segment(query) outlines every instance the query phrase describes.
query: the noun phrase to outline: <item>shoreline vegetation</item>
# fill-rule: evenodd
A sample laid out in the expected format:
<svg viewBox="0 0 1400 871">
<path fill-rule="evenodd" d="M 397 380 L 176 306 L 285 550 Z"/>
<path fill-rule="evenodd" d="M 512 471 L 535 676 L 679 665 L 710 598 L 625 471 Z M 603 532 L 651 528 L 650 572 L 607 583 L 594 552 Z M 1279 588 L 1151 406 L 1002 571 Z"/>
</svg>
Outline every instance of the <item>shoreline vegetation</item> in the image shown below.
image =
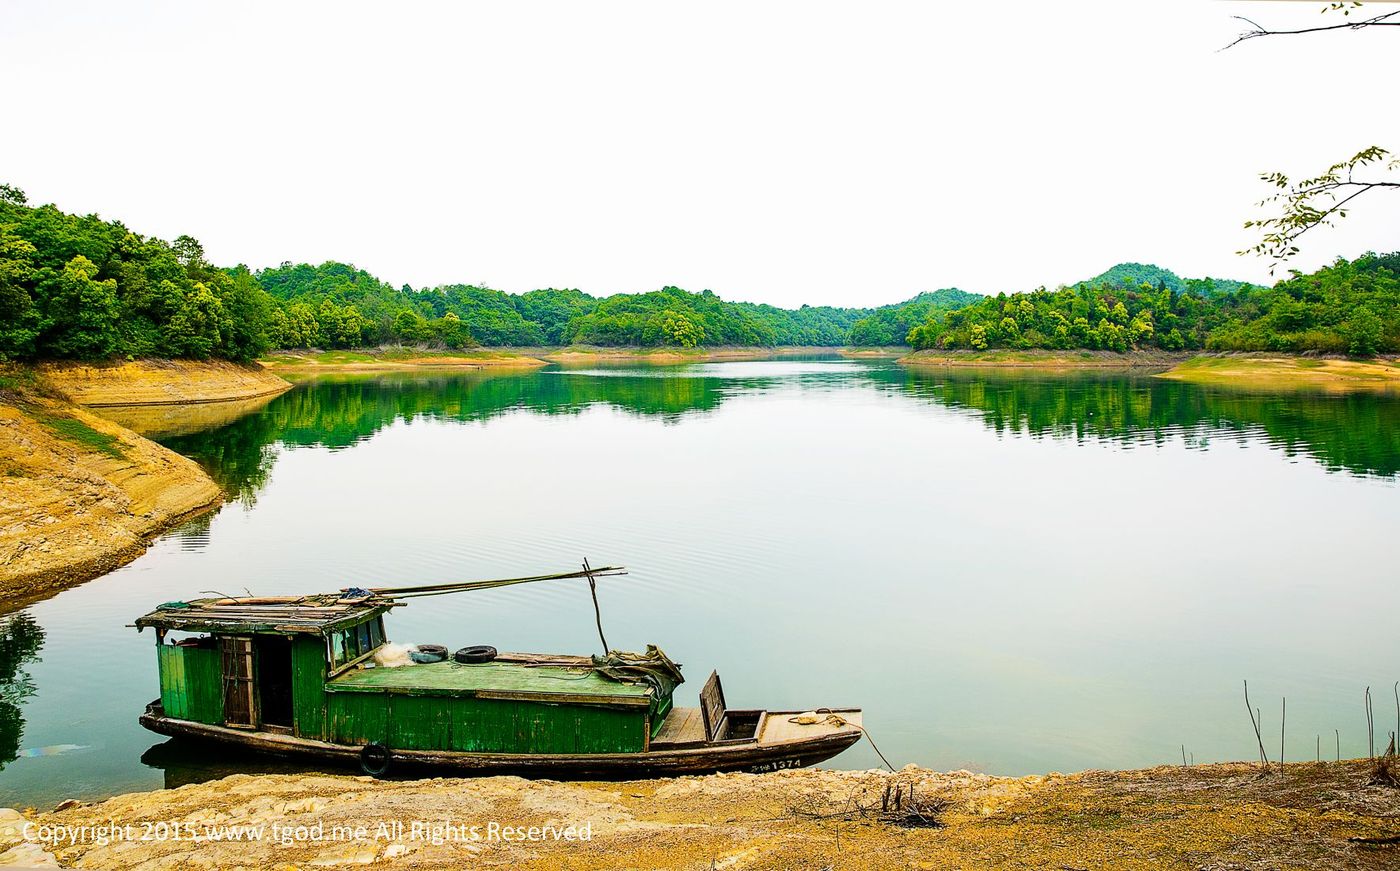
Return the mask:
<svg viewBox="0 0 1400 871">
<path fill-rule="evenodd" d="M 198 240 L 183 235 L 170 242 L 134 233 L 120 222 L 66 213 L 52 205 L 30 206 L 21 189 L 0 184 L 0 360 L 36 361 L 171 358 L 251 363 L 279 348 L 321 348 L 327 351 L 272 354 L 267 362 L 286 371 L 332 366 L 516 367 L 615 359 L 678 362 L 694 359 L 745 359 L 723 349 L 758 348 L 766 356 L 785 348 L 858 348 L 857 356 L 907 344 L 917 351 L 1002 353 L 1004 363 L 1018 366 L 1020 353 L 1046 352 L 1064 368 L 1119 368 L 1119 364 L 1084 362 L 1097 355 L 1219 353 L 1347 355 L 1357 360 L 1400 353 L 1400 254 L 1362 254 L 1264 287 L 1226 278 L 1185 278 L 1153 264 L 1121 263 L 1090 279 L 1049 289 L 983 295 L 947 287 L 876 307 L 802 306 L 792 308 L 723 299 L 710 289 L 695 292 L 669 285 L 656 290 L 595 296 L 577 289 L 541 288 L 515 294 L 476 284 L 394 285 L 353 265 L 331 261 L 318 265 L 286 263 L 264 269 L 211 264 Z M 1333 372 L 1346 381 L 1356 372 Z"/>
<path fill-rule="evenodd" d="M 146 869 L 188 867 L 189 838 L 83 839 L 51 846 L 24 839 L 39 827 L 132 826 L 138 836 L 145 820 L 177 821 L 195 833 L 226 832 L 199 842 L 199 864 L 224 868 L 325 867 L 387 863 L 406 869 L 508 864 L 518 868 L 598 867 L 695 868 L 865 867 L 874 868 L 1107 868 L 1216 867 L 1379 868 L 1394 849 L 1400 790 L 1369 784 L 1370 761 L 1302 762 L 1263 774 L 1257 764 L 1232 763 L 1013 778 L 958 771 L 941 773 L 910 766 L 897 772 L 806 769 L 764 774 L 730 774 L 610 783 L 581 783 L 501 777 L 382 781 L 340 774 L 239 774 L 213 781 L 118 796 L 99 803 L 65 801 L 51 812 L 0 810 L 0 863 Z M 588 840 L 541 838 L 526 844 L 487 834 L 490 822 L 517 827 L 588 825 Z M 888 798 L 896 789 L 903 798 L 897 810 Z M 303 834 L 282 839 L 272 829 Z M 401 821 L 402 832 L 379 827 Z"/>
</svg>

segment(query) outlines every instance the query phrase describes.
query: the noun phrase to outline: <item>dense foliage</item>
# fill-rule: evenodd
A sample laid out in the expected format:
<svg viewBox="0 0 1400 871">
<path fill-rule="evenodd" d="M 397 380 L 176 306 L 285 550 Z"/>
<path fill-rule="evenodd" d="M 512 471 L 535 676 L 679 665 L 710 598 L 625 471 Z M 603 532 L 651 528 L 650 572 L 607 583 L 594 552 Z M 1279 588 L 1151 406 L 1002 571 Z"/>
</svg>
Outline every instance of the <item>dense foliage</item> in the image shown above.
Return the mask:
<svg viewBox="0 0 1400 871">
<path fill-rule="evenodd" d="M 222 270 L 206 263 L 199 243 L 184 235 L 169 243 L 135 234 L 120 223 L 66 214 L 52 206 L 28 207 L 23 194 L 12 187 L 0 186 L 0 358 L 105 358 L 114 356 L 252 359 L 268 349 L 269 299 L 247 269 Z"/>
<path fill-rule="evenodd" d="M 63 213 L 53 206 L 29 207 L 22 192 L 0 184 L 0 359 L 150 357 L 253 359 L 271 348 L 348 348 L 394 344 L 453 348 L 585 344 L 611 346 L 869 346 L 909 344 L 922 349 L 1200 349 L 1334 352 L 1363 355 L 1400 350 L 1400 255 L 1370 255 L 1292 278 L 1268 289 L 1221 279 L 1185 279 L 1158 267 L 1127 262 L 1074 287 L 983 297 L 949 287 L 880 308 L 812 307 L 793 309 L 723 300 L 710 291 L 695 293 L 676 288 L 598 298 L 574 289 L 542 289 L 516 295 L 476 285 L 452 284 L 428 289 L 398 288 L 348 264 L 329 262 L 317 266 L 287 263 L 257 272 L 212 267 L 198 242 L 184 235 L 171 242 L 140 236 L 118 222 Z"/>
<path fill-rule="evenodd" d="M 1210 279 L 1167 282 L 1174 274 L 1131 263 L 1073 287 L 991 297 L 947 314 L 935 313 L 909 334 L 909 343 L 919 349 L 1099 349 L 1117 351 L 1146 348 L 1345 353 L 1361 356 L 1400 350 L 1400 255 L 1366 255 L 1354 261 L 1341 260 L 1310 275 L 1297 275 L 1270 288 Z M 1157 279 L 1134 284 L 1142 277 Z"/>
<path fill-rule="evenodd" d="M 904 345 L 911 329 L 923 323 L 936 313 L 962 308 L 981 300 L 983 296 L 953 288 L 948 288 L 930 292 L 925 292 L 904 303 L 883 307 L 853 323 L 848 334 L 847 344 L 861 347 Z"/>
<path fill-rule="evenodd" d="M 257 273 L 257 278 L 278 302 L 280 313 L 274 313 L 273 344 L 280 347 L 333 347 L 428 342 L 454 347 L 475 342 L 490 346 L 587 345 L 646 347 L 720 345 L 775 346 L 835 346 L 851 343 L 852 329 L 860 324 L 861 345 L 901 345 L 910 327 L 933 311 L 953 308 L 981 297 L 952 289 L 927 293 L 905 303 L 872 309 L 803 306 L 797 309 L 723 300 L 710 291 L 694 293 L 673 286 L 641 294 L 618 294 L 600 299 L 573 289 L 540 289 L 517 295 L 473 285 L 449 285 L 423 290 L 393 287 L 354 267 L 332 262 L 316 266 L 287 264 Z"/>
</svg>

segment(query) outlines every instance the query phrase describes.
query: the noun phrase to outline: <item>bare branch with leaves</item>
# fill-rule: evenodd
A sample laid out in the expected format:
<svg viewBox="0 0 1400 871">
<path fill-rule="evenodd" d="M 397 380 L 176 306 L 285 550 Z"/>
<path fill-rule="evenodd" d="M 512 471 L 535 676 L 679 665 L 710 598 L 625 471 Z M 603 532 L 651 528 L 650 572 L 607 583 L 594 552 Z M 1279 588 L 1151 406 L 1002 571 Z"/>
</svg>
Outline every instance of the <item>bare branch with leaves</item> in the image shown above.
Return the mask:
<svg viewBox="0 0 1400 871">
<path fill-rule="evenodd" d="M 1360 18 L 1336 24 L 1285 30 L 1275 30 L 1268 28 L 1249 18 L 1242 16 L 1232 16 L 1237 20 L 1244 22 L 1252 29 L 1243 32 L 1233 41 L 1221 50 L 1226 50 L 1250 39 L 1269 36 L 1301 35 L 1346 30 L 1355 31 L 1377 27 L 1400 27 L 1400 11 L 1393 11 L 1365 18 Z M 1352 0 L 1349 2 L 1330 2 L 1323 8 L 1323 12 L 1341 11 L 1348 18 L 1353 10 L 1361 7 L 1363 3 Z"/>
<path fill-rule="evenodd" d="M 1262 208 L 1281 206 L 1279 215 L 1246 221 L 1245 228 L 1263 230 L 1262 239 L 1256 244 L 1237 253 L 1270 257 L 1275 261 L 1269 272 L 1299 252 L 1296 240 L 1317 226 L 1331 226 L 1348 215 L 1348 206 L 1358 197 L 1374 190 L 1400 189 L 1400 159 L 1392 158 L 1388 150 L 1372 145 L 1347 160 L 1334 164 L 1318 176 L 1295 182 L 1281 172 L 1262 173 L 1261 178 L 1279 191 L 1257 204 Z"/>
</svg>

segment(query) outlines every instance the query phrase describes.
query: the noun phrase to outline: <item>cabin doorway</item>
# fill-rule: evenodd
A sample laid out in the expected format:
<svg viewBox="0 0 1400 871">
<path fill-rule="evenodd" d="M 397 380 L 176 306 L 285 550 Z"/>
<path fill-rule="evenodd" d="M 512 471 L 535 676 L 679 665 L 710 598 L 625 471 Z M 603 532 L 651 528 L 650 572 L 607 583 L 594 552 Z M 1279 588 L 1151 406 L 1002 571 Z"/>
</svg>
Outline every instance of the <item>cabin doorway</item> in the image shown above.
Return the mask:
<svg viewBox="0 0 1400 871">
<path fill-rule="evenodd" d="M 278 727 L 290 730 L 293 722 L 291 640 L 286 636 L 260 635 L 253 640 L 257 669 L 257 692 L 261 725 L 265 728 Z"/>
<path fill-rule="evenodd" d="M 256 707 L 253 682 L 254 664 L 253 641 L 248 637 L 221 637 L 220 642 L 224 699 L 224 717 L 226 726 L 240 728 L 256 728 Z"/>
</svg>

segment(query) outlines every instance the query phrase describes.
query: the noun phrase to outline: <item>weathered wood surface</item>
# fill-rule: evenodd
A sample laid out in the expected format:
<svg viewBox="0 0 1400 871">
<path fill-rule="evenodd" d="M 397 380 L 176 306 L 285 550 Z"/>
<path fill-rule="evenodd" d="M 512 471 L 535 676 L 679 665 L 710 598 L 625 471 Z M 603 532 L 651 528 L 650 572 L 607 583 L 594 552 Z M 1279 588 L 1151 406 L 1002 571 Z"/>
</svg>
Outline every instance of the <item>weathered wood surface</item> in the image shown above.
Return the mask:
<svg viewBox="0 0 1400 871">
<path fill-rule="evenodd" d="M 321 633 L 363 622 L 387 611 L 396 604 L 377 600 L 339 600 L 329 594 L 315 597 L 307 597 L 295 603 L 263 599 L 206 599 L 189 601 L 189 608 L 157 609 L 136 619 L 135 626 L 192 631 L 256 632 Z"/>
<path fill-rule="evenodd" d="M 700 692 L 699 697 L 706 738 L 712 741 L 722 736 L 723 732 L 726 706 L 718 673 L 713 670 Z"/>
<path fill-rule="evenodd" d="M 700 708 L 686 708 L 676 707 L 666 717 L 659 732 L 652 738 L 651 745 L 653 749 L 672 749 L 682 746 L 700 745 L 708 739 Z"/>
<path fill-rule="evenodd" d="M 496 660 L 488 663 L 465 664 L 449 661 L 392 668 L 357 669 L 336 677 L 325 684 L 327 692 L 390 692 L 411 695 L 446 695 L 645 706 L 650 705 L 655 691 L 647 684 L 618 682 L 600 675 L 590 667 L 535 666 Z"/>
</svg>

